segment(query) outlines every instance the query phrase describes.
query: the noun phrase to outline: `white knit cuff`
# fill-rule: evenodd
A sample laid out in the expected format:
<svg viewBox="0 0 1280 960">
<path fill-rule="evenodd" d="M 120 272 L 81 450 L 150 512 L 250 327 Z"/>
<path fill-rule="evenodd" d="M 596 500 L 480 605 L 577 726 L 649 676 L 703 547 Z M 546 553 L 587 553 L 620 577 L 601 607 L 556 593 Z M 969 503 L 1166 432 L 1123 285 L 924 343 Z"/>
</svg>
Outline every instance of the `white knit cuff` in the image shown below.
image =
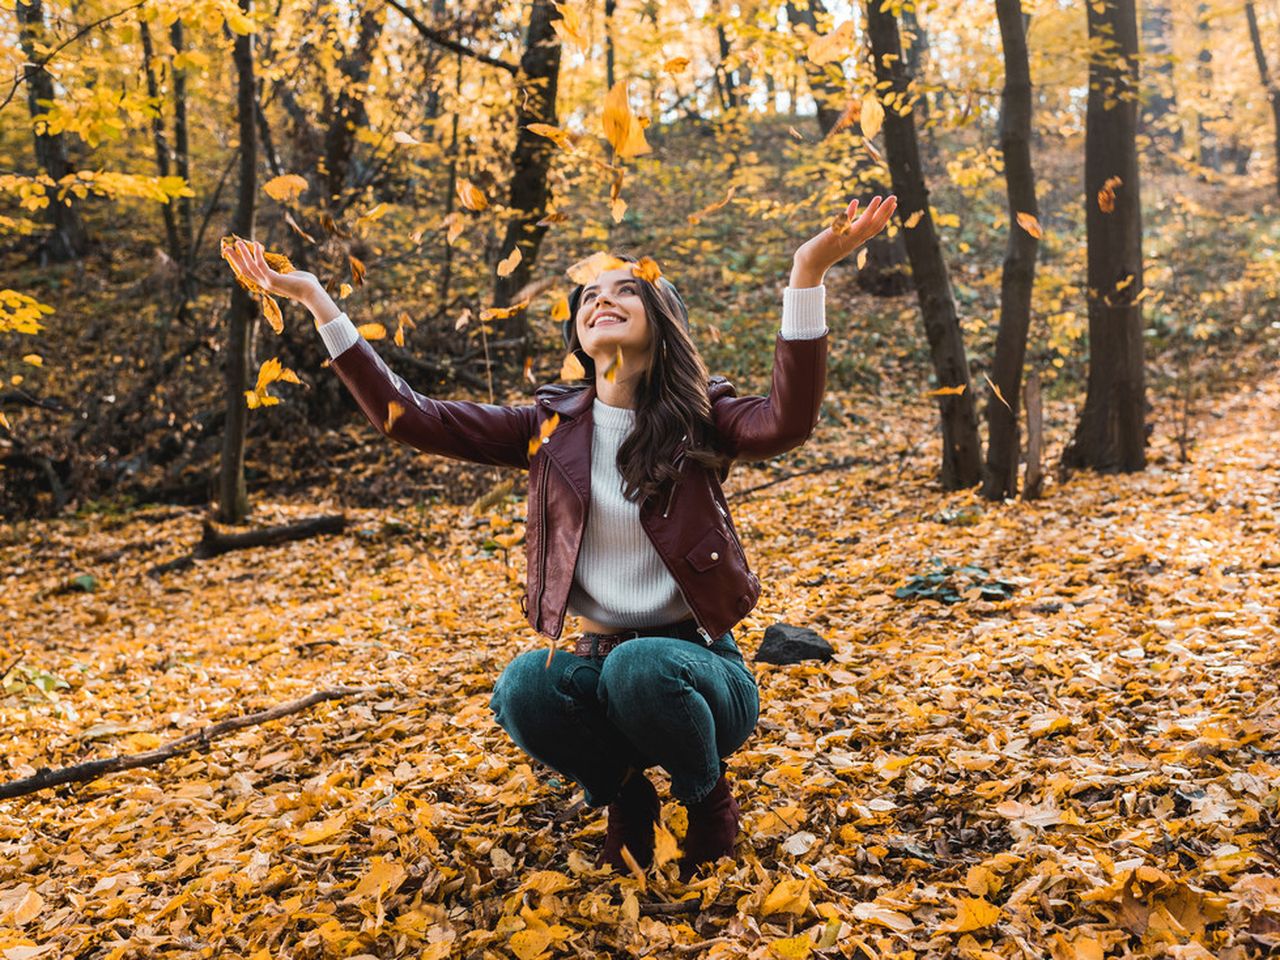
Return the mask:
<svg viewBox="0 0 1280 960">
<path fill-rule="evenodd" d="M 360 335 L 355 326 L 344 312 L 335 318 L 319 326 L 318 330 L 331 357 L 335 358 L 352 346 L 360 339 Z"/>
<path fill-rule="evenodd" d="M 792 340 L 817 338 L 828 332 L 825 320 L 825 284 L 820 284 L 814 287 L 796 288 L 788 287 L 784 289 L 781 334 L 784 339 Z"/>
</svg>

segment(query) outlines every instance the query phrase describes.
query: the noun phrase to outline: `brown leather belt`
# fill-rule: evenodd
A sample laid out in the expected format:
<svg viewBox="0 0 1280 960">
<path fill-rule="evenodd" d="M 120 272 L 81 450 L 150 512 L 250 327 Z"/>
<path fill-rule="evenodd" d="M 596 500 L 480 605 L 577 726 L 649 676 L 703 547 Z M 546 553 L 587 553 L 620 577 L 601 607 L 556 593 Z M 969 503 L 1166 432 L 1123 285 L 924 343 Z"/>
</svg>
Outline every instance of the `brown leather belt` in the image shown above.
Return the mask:
<svg viewBox="0 0 1280 960">
<path fill-rule="evenodd" d="M 574 654 L 583 657 L 604 657 L 612 650 L 625 641 L 643 636 L 673 637 L 707 645 L 707 640 L 699 631 L 697 621 L 692 618 L 679 622 L 660 626 L 637 628 L 610 634 L 584 632 L 575 642 Z"/>
</svg>

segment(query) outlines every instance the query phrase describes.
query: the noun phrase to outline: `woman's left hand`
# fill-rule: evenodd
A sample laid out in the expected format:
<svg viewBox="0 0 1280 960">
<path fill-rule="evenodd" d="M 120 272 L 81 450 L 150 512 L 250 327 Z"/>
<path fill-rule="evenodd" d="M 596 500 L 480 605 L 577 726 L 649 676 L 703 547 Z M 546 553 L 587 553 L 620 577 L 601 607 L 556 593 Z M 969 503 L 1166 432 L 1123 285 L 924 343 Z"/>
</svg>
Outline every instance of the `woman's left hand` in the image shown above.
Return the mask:
<svg viewBox="0 0 1280 960">
<path fill-rule="evenodd" d="M 848 229 L 838 234 L 829 226 L 798 248 L 793 257 L 795 269 L 803 274 L 816 276 L 819 282 L 828 269 L 882 231 L 896 208 L 896 195 L 890 195 L 886 198 L 874 196 L 861 216 L 857 215 L 859 200 L 853 199 L 844 213 L 848 223 Z"/>
</svg>

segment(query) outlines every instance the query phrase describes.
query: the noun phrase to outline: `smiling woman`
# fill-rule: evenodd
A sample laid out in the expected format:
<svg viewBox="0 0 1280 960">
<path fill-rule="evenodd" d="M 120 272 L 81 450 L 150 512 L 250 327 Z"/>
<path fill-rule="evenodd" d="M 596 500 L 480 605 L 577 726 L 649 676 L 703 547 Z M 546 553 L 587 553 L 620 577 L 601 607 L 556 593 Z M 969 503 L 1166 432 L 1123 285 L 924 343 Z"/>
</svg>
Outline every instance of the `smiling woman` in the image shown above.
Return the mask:
<svg viewBox="0 0 1280 960">
<path fill-rule="evenodd" d="M 530 404 L 508 406 L 424 397 L 392 372 L 310 273 L 279 273 L 266 264 L 260 244 L 237 243 L 227 254 L 233 266 L 265 291 L 298 299 L 310 308 L 338 373 L 370 421 L 386 435 L 430 453 L 528 470 L 527 579 L 521 605 L 532 628 L 558 641 L 568 615 L 577 615 L 583 628 L 571 650 L 529 650 L 514 657 L 496 681 L 489 703 L 498 722 L 522 750 L 582 786 L 588 806 L 608 806 L 608 827 L 598 863 L 620 870 L 653 862 L 659 801 L 645 770 L 658 765 L 670 774 L 672 795 L 689 810 L 679 877 L 688 882 L 699 866 L 734 854 L 740 814 L 726 778 L 727 760 L 753 732 L 760 711 L 757 686 L 731 631 L 756 605 L 762 586 L 751 570 L 720 486 L 735 459 L 765 460 L 802 444 L 815 428 L 825 387 L 826 328 L 824 276 L 828 268 L 882 230 L 896 204 L 875 198 L 859 219 L 856 199 L 827 228 L 797 249 L 783 305 L 769 396 L 739 396 L 725 377 L 711 377 L 691 337 L 686 302 L 652 259 L 598 254 L 575 266 L 563 336 L 581 371 L 579 382 L 543 385 Z"/>
</svg>

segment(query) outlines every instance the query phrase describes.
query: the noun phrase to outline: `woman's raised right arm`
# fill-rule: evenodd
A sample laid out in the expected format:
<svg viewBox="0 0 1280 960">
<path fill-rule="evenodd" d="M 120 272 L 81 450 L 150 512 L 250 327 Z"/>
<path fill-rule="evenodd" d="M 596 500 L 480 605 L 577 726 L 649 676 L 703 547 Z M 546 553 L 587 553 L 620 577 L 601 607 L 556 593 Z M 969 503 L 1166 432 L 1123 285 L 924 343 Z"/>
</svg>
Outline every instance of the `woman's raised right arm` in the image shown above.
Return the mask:
<svg viewBox="0 0 1280 960">
<path fill-rule="evenodd" d="M 506 406 L 468 401 L 437 400 L 419 394 L 390 369 L 331 298 L 314 275 L 301 271 L 280 274 L 266 263 L 261 245 L 242 241 L 227 253 L 235 268 L 269 292 L 294 299 L 308 308 L 332 358 L 332 365 L 371 423 L 389 437 L 429 453 L 485 464 L 527 468 L 529 440 L 538 433 L 536 405 Z"/>
</svg>

